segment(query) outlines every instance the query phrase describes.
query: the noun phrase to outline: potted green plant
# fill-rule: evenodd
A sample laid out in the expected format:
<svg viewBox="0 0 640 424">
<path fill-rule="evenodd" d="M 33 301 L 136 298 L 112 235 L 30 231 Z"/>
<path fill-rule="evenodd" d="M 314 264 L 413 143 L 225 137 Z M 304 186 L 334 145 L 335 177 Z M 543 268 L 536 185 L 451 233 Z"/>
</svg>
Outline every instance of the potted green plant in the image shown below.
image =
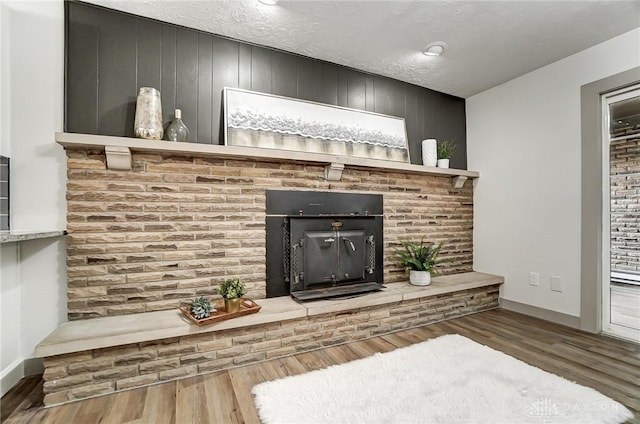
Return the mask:
<svg viewBox="0 0 640 424">
<path fill-rule="evenodd" d="M 220 285 L 218 292 L 224 298 L 225 306 L 225 310 L 228 312 L 236 312 L 239 310 L 242 297 L 246 292 L 246 286 L 238 277 L 226 278 Z"/>
<path fill-rule="evenodd" d="M 444 168 L 449 168 L 449 162 L 451 157 L 456 149 L 455 145 L 449 141 L 444 141 L 439 143 L 437 147 L 438 153 L 437 167 Z"/>
<path fill-rule="evenodd" d="M 410 283 L 419 286 L 425 286 L 431 284 L 431 274 L 437 274 L 437 266 L 446 261 L 437 259 L 442 247 L 442 243 L 437 244 L 426 242 L 422 239 L 419 243 L 408 241 L 402 241 L 402 248 L 395 253 L 402 267 L 410 271 Z"/>
</svg>

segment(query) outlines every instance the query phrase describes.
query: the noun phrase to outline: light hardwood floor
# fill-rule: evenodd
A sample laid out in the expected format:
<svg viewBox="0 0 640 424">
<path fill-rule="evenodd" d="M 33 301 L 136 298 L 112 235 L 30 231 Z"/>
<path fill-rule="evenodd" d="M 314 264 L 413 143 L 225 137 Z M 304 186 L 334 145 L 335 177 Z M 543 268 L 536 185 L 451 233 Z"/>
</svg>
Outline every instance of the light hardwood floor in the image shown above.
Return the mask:
<svg viewBox="0 0 640 424">
<path fill-rule="evenodd" d="M 498 309 L 345 345 L 329 348 L 216 373 L 195 377 L 68 404 L 46 409 L 42 407 L 42 380 L 38 377 L 25 379 L 2 399 L 2 421 L 8 423 L 238 423 L 259 423 L 250 390 L 257 383 L 337 364 L 406 346 L 445 334 L 457 333 L 511 355 L 528 363 L 586 386 L 592 387 L 627 406 L 636 415 L 634 422 L 640 423 L 640 345 L 603 336 L 593 335 L 508 311 Z M 488 368 L 500 364 L 487 364 Z"/>
<path fill-rule="evenodd" d="M 619 325 L 638 330 L 638 339 L 640 342 L 640 285 L 621 284 L 612 282 L 610 287 L 611 293 L 611 322 Z"/>
</svg>

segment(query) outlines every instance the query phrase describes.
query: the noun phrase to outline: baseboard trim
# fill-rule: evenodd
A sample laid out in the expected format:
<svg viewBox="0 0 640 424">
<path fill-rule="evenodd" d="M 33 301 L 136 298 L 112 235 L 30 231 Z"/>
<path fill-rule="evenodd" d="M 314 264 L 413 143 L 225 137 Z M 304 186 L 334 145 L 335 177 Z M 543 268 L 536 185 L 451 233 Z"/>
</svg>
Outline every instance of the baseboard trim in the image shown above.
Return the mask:
<svg viewBox="0 0 640 424">
<path fill-rule="evenodd" d="M 24 373 L 23 362 L 19 360 L 16 360 L 5 369 L 2 373 L 0 377 L 0 395 L 3 396 L 13 387 L 24 377 Z"/>
<path fill-rule="evenodd" d="M 3 396 L 23 378 L 26 376 L 42 374 L 44 370 L 43 361 L 41 358 L 28 358 L 22 361 L 18 360 L 14 361 L 0 376 L 0 396 Z"/>
<path fill-rule="evenodd" d="M 563 325 L 577 329 L 580 329 L 580 317 L 570 315 L 530 305 L 525 304 L 500 297 L 500 304 L 501 308 L 548 321 Z"/>
<path fill-rule="evenodd" d="M 30 376 L 34 375 L 43 374 L 44 370 L 43 358 L 26 358 L 23 363 L 24 372 L 24 376 Z"/>
</svg>

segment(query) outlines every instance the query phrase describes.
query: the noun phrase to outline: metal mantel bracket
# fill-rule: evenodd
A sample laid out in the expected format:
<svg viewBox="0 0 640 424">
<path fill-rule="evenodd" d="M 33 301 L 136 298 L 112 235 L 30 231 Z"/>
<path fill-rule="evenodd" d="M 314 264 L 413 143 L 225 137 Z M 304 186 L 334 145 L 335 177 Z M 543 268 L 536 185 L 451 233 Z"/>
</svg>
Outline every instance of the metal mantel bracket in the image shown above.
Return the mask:
<svg viewBox="0 0 640 424">
<path fill-rule="evenodd" d="M 131 154 L 130 148 L 122 146 L 110 146 L 105 146 L 105 151 L 107 162 L 107 168 L 113 170 L 117 170 L 128 171 L 132 169 L 132 165 Z"/>
<path fill-rule="evenodd" d="M 338 163 L 330 163 L 324 168 L 325 174 L 325 180 L 330 181 L 340 181 L 344 168 L 344 164 Z"/>
</svg>

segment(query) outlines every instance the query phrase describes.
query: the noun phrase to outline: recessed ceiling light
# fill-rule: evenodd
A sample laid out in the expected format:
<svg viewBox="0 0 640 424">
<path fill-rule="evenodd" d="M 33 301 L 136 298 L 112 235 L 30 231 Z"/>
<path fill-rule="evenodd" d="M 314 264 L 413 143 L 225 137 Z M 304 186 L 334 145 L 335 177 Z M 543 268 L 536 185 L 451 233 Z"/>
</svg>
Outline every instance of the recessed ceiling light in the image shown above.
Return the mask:
<svg viewBox="0 0 640 424">
<path fill-rule="evenodd" d="M 273 6 L 271 5 L 276 5 L 278 2 L 278 0 L 258 0 L 259 2 L 263 4 Z"/>
<path fill-rule="evenodd" d="M 446 43 L 445 43 L 441 41 L 437 41 L 432 43 L 427 46 L 423 52 L 423 54 L 427 55 L 428 56 L 440 56 L 445 50 L 447 46 Z"/>
</svg>

